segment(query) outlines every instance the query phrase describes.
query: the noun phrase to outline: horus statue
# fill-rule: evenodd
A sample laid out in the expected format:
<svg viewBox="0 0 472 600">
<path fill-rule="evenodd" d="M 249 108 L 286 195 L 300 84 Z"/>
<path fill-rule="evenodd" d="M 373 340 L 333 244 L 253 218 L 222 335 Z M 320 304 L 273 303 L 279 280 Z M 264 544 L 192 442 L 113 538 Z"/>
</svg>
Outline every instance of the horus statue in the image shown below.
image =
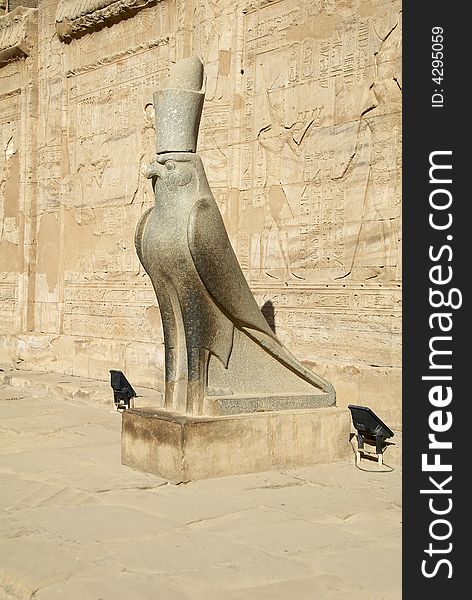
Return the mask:
<svg viewBox="0 0 472 600">
<path fill-rule="evenodd" d="M 155 196 L 155 205 L 144 213 L 138 223 L 135 236 L 137 254 L 152 283 L 157 297 L 163 326 L 165 350 L 165 385 L 164 408 L 172 412 L 187 414 L 232 414 L 257 411 L 328 406 L 335 405 L 335 391 L 331 384 L 306 368 L 283 346 L 267 323 L 250 290 L 229 240 L 223 221 L 209 185 L 200 156 L 196 152 L 198 131 L 204 100 L 202 63 L 196 56 L 176 63 L 164 88 L 154 93 L 157 144 L 156 155 L 146 173 L 152 184 Z"/>
</svg>

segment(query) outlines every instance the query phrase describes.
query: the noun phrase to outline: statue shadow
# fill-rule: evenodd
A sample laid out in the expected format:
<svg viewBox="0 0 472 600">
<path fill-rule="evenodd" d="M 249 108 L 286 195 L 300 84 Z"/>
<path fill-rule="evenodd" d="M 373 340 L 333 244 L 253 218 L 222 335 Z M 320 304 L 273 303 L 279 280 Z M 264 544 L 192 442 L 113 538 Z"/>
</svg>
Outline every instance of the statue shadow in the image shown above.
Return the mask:
<svg viewBox="0 0 472 600">
<path fill-rule="evenodd" d="M 276 333 L 275 317 L 275 313 L 273 304 L 271 300 L 267 300 L 262 307 L 261 311 L 267 322 L 272 331 Z"/>
</svg>

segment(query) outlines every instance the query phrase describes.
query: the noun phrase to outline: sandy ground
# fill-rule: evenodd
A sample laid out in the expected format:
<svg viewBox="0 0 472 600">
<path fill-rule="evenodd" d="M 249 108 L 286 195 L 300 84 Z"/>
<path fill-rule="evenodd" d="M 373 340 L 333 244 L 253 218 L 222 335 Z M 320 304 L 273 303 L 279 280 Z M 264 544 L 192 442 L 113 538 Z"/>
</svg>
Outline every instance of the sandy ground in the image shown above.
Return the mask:
<svg viewBox="0 0 472 600">
<path fill-rule="evenodd" d="M 390 473 L 361 472 L 352 461 L 295 470 L 222 478 L 174 486 L 161 479 L 120 465 L 120 439 L 121 415 L 106 404 L 72 401 L 29 384 L 27 375 L 14 387 L 0 382 L 0 599 L 50 600 L 346 600 L 397 600 L 401 598 L 401 471 L 399 465 Z M 376 466 L 364 460 L 367 469 Z"/>
</svg>

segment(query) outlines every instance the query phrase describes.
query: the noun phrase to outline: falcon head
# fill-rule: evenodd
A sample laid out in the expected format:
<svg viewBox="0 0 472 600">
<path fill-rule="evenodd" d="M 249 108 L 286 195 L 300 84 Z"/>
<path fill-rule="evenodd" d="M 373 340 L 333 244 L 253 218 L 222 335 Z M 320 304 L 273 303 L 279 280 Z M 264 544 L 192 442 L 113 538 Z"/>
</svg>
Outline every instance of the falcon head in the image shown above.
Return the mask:
<svg viewBox="0 0 472 600">
<path fill-rule="evenodd" d="M 162 180 L 169 190 L 174 190 L 195 184 L 191 187 L 195 187 L 198 182 L 198 173 L 204 172 L 200 157 L 193 153 L 185 152 L 171 152 L 157 155 L 155 159 L 147 168 L 145 172 L 146 176 L 153 179 L 153 186 L 155 186 L 158 179 Z"/>
</svg>

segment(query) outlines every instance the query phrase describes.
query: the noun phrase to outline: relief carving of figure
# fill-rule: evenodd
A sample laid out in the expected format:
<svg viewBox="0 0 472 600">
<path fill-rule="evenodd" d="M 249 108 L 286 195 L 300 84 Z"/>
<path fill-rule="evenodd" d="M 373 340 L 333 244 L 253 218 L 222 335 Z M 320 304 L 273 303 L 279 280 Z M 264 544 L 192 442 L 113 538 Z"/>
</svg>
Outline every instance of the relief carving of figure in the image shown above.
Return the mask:
<svg viewBox="0 0 472 600">
<path fill-rule="evenodd" d="M 7 200 L 8 187 L 11 182 L 11 177 L 12 165 L 14 158 L 18 159 L 17 151 L 14 149 L 13 134 L 8 140 L 5 148 L 2 153 L 0 165 L 0 243 L 6 236 L 6 230 L 7 228 L 5 210 L 5 203 Z"/>
<path fill-rule="evenodd" d="M 49 41 L 49 49 L 46 53 L 46 82 L 44 132 L 44 136 L 48 143 L 55 142 L 59 140 L 61 134 L 62 122 L 63 64 L 62 52 L 56 35 Z"/>
<path fill-rule="evenodd" d="M 77 168 L 81 187 L 82 203 L 88 203 L 90 199 L 96 197 L 101 191 L 103 183 L 105 170 L 111 165 L 111 160 L 107 155 L 106 143 L 102 147 L 102 155 L 98 158 L 93 158 L 93 139 L 86 138 L 81 141 L 81 160 Z"/>
<path fill-rule="evenodd" d="M 141 133 L 141 137 L 142 151 L 139 159 L 138 178 L 136 189 L 131 201 L 132 203 L 137 198 L 141 200 L 141 208 L 148 207 L 154 200 L 154 196 L 146 175 L 147 168 L 155 153 L 155 138 L 156 134 L 155 127 L 155 113 L 153 103 L 148 103 L 144 108 L 144 124 Z"/>
<path fill-rule="evenodd" d="M 371 107 L 360 118 L 355 151 L 341 178 L 347 181 L 353 176 L 355 170 L 367 162 L 367 170 L 356 238 L 346 265 L 348 271 L 343 277 L 349 276 L 362 267 L 366 278 L 387 277 L 386 268 L 400 268 L 401 174 L 401 107 L 402 97 L 397 66 L 390 58 L 391 49 L 399 35 L 399 30 L 396 36 L 392 35 L 375 57 L 375 74 L 370 90 L 372 97 Z"/>
<path fill-rule="evenodd" d="M 206 97 L 208 101 L 221 99 L 224 95 L 224 85 L 229 72 L 226 62 L 230 57 L 230 41 L 225 39 L 230 33 L 229 29 L 224 27 L 224 13 L 227 6 L 219 0 L 198 0 L 196 9 L 199 16 L 196 20 L 200 28 L 200 34 L 197 38 L 198 50 L 205 64 L 206 74 Z"/>
<path fill-rule="evenodd" d="M 285 147 L 289 148 L 294 157 L 298 159 L 301 155 L 307 132 L 316 121 L 313 117 L 308 123 L 304 121 L 298 121 L 287 127 L 283 102 L 275 103 L 270 100 L 268 92 L 266 90 L 266 99 L 271 121 L 269 125 L 260 130 L 257 139 L 265 154 L 265 169 L 266 173 L 264 191 L 265 214 L 263 229 L 260 239 L 260 255 L 259 262 L 260 274 L 267 271 L 267 261 L 269 240 L 272 232 L 276 235 L 280 256 L 282 260 L 285 279 L 295 278 L 302 279 L 292 271 L 289 248 L 288 223 L 294 218 L 294 214 L 286 195 L 282 181 L 282 164 L 285 159 L 283 155 Z"/>
</svg>

